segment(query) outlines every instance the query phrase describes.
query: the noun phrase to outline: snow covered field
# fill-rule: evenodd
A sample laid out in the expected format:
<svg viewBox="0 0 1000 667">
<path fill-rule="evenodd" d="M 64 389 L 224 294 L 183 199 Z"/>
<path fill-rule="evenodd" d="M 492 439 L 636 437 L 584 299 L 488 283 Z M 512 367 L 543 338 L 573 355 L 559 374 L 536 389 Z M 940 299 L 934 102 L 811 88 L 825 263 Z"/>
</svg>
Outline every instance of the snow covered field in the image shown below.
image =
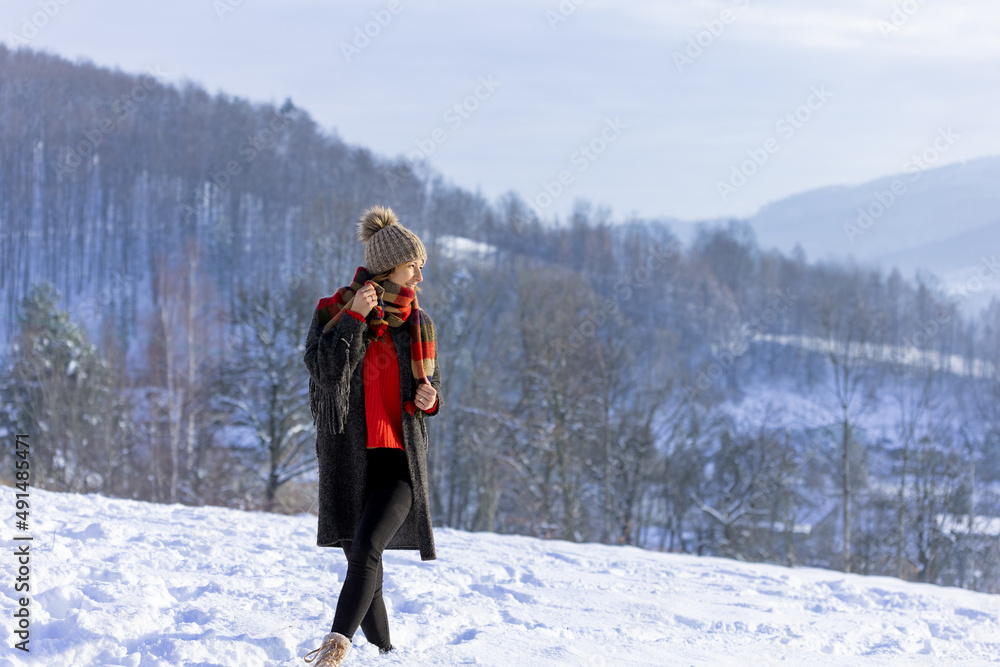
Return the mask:
<svg viewBox="0 0 1000 667">
<path fill-rule="evenodd" d="M 387 551 L 385 558 L 385 593 L 396 652 L 381 657 L 358 631 L 348 665 L 654 665 L 658 666 L 839 665 L 1000 665 L 1000 596 L 810 569 L 795 569 L 608 546 L 436 529 L 438 561 L 421 562 L 416 551 Z M 255 667 L 304 664 L 300 658 L 328 631 L 346 562 L 341 551 L 315 547 L 315 518 L 310 515 L 291 517 L 225 509 L 164 505 L 31 490 L 31 654 L 12 649 L 14 625 L 13 489 L 2 487 L 6 501 L 2 610 L 0 665 Z"/>
</svg>

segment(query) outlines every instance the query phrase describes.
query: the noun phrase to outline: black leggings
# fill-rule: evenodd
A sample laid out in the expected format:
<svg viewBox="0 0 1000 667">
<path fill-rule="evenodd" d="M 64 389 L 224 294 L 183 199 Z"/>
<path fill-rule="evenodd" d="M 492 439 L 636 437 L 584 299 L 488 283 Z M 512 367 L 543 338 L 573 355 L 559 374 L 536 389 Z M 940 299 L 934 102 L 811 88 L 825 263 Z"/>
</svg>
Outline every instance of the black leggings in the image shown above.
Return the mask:
<svg viewBox="0 0 1000 667">
<path fill-rule="evenodd" d="M 388 651 L 391 647 L 386 609 L 382 597 L 382 553 L 409 513 L 412 502 L 412 491 L 406 452 L 395 448 L 369 448 L 367 452 L 367 468 L 364 509 L 353 540 L 342 544 L 348 559 L 348 568 L 338 601 L 331 631 L 340 633 L 351 639 L 360 625 L 367 639 L 384 651 Z"/>
</svg>

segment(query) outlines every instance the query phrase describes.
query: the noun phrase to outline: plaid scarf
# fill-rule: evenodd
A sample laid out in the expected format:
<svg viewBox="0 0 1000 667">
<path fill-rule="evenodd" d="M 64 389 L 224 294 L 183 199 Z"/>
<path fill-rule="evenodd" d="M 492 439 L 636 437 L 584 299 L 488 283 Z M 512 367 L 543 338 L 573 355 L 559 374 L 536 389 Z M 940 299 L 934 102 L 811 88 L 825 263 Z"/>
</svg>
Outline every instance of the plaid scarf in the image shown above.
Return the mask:
<svg viewBox="0 0 1000 667">
<path fill-rule="evenodd" d="M 411 371 L 418 383 L 428 384 L 435 371 L 434 363 L 436 340 L 433 328 L 422 321 L 415 290 L 386 280 L 374 284 L 378 299 L 377 305 L 373 307 L 366 318 L 368 325 L 366 336 L 369 340 L 383 339 L 387 326 L 398 327 L 407 322 L 410 335 Z M 352 285 L 339 288 L 334 295 L 320 300 L 317 306 L 319 335 L 333 328 L 351 307 L 356 294 L 372 277 L 365 267 L 358 266 Z M 310 394 L 314 419 L 320 407 L 316 404 L 321 400 L 319 388 L 310 380 Z M 423 413 L 412 400 L 407 400 L 402 407 L 410 414 Z"/>
</svg>

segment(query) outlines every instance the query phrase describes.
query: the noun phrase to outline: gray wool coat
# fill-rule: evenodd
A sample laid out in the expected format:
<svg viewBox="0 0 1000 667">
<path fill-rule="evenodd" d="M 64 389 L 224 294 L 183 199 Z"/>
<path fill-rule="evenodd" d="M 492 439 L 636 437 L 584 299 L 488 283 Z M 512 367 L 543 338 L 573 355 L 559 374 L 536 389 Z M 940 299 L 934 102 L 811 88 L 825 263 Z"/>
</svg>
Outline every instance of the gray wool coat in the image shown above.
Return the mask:
<svg viewBox="0 0 1000 667">
<path fill-rule="evenodd" d="M 367 433 L 362 361 L 371 342 L 364 335 L 368 325 L 344 313 L 334 328 L 323 334 L 318 310 L 314 313 L 306 341 L 304 361 L 310 375 L 309 385 L 311 408 L 317 430 L 316 447 L 319 469 L 317 546 L 341 546 L 341 541 L 353 539 L 362 514 L 367 463 L 366 453 Z M 418 410 L 412 417 L 402 406 L 405 401 L 415 399 L 417 384 L 411 373 L 410 337 L 408 324 L 389 328 L 396 349 L 400 376 L 402 427 L 413 492 L 412 506 L 401 527 L 387 545 L 388 549 L 419 549 L 422 561 L 436 558 L 429 505 L 427 463 L 428 433 L 424 419 L 440 415 L 445 403 L 440 391 L 441 375 L 435 346 L 435 371 L 430 380 L 437 393 L 438 407 L 432 415 Z M 433 320 L 421 309 L 420 316 L 433 327 Z"/>
</svg>

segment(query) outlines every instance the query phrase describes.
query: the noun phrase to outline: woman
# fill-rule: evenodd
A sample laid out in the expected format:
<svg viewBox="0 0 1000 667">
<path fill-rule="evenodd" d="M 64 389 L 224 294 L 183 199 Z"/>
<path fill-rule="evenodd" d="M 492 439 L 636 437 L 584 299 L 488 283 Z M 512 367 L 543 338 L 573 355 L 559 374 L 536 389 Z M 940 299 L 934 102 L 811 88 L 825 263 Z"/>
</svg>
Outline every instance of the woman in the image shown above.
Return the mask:
<svg viewBox="0 0 1000 667">
<path fill-rule="evenodd" d="M 427 430 L 423 418 L 441 413 L 440 378 L 433 321 L 417 304 L 416 294 L 427 252 L 415 233 L 400 225 L 391 209 L 375 205 L 364 213 L 358 223 L 358 237 L 365 245 L 365 266 L 358 267 L 352 284 L 319 301 L 306 341 L 304 361 L 310 373 L 310 403 L 317 431 L 316 447 L 319 466 L 318 546 L 340 546 L 349 560 L 330 633 L 323 638 L 321 646 L 305 656 L 306 662 L 317 661 L 316 667 L 339 667 L 350 648 L 358 626 L 382 654 L 392 649 L 382 591 L 382 553 L 385 548 L 419 549 L 422 561 L 436 558 L 428 502 L 427 477 Z"/>
</svg>

